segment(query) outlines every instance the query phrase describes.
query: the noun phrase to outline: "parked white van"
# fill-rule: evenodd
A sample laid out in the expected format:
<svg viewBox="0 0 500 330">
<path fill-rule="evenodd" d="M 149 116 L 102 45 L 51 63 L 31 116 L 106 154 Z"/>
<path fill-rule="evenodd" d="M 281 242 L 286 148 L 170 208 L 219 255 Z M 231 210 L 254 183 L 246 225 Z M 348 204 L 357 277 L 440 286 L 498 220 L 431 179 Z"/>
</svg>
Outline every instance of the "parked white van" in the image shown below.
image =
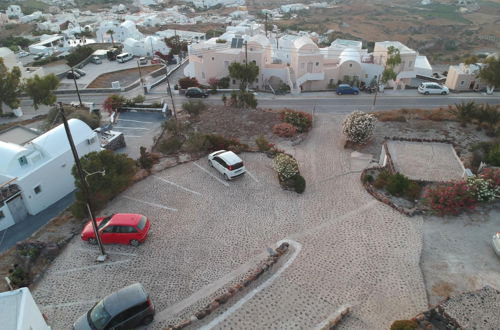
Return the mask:
<svg viewBox="0 0 500 330">
<path fill-rule="evenodd" d="M 128 53 L 122 53 L 118 55 L 117 54 L 116 60 L 121 63 L 125 63 L 126 62 L 133 59 L 133 58 L 132 54 Z"/>
</svg>

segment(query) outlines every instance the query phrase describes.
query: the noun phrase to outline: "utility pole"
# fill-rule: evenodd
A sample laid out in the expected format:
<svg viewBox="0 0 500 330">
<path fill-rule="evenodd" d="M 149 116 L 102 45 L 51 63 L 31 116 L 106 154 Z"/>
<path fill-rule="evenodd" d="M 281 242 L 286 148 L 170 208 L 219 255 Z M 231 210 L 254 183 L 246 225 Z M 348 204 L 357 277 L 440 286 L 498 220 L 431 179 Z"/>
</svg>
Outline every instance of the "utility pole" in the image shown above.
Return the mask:
<svg viewBox="0 0 500 330">
<path fill-rule="evenodd" d="M 140 76 L 140 80 L 141 86 L 143 90 L 144 93 L 144 85 L 142 75 L 142 73 L 139 60 L 137 60 L 137 63 Z"/>
<path fill-rule="evenodd" d="M 168 93 L 170 96 L 172 104 L 172 107 L 174 118 L 177 122 L 177 112 L 175 106 L 173 95 L 171 91 L 171 87 L 170 85 L 168 73 L 168 68 L 167 61 L 166 63 L 163 59 L 162 62 L 164 63 L 166 72 L 166 77 Z"/>
<path fill-rule="evenodd" d="M 102 262 L 106 260 L 106 255 L 99 233 L 97 224 L 92 210 L 87 183 L 86 179 L 83 172 L 78 154 L 72 136 L 64 111 L 62 104 L 62 102 L 59 102 L 59 112 L 61 115 L 66 133 L 70 146 L 74 159 L 77 170 L 79 176 L 82 189 L 86 200 L 86 204 L 87 210 L 90 216 L 92 225 L 101 254 L 97 259 L 98 261 Z"/>
<path fill-rule="evenodd" d="M 245 86 L 245 90 L 247 90 L 248 72 L 248 48 L 247 41 L 245 41 L 245 80 L 244 78 Z"/>
<path fill-rule="evenodd" d="M 268 31 L 268 14 L 266 11 L 265 16 L 265 35 L 267 39 Z"/>
<path fill-rule="evenodd" d="M 79 101 L 80 107 L 83 107 L 83 105 L 79 91 L 76 80 L 76 78 L 73 67 L 71 69 L 72 75 L 74 82 L 75 86 Z"/>
</svg>

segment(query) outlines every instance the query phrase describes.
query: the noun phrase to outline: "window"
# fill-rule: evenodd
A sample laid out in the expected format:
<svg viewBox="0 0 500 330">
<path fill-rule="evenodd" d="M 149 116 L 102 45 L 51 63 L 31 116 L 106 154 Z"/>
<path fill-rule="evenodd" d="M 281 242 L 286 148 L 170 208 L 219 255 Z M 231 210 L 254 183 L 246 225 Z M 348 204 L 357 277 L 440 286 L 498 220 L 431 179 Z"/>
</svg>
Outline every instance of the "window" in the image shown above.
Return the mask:
<svg viewBox="0 0 500 330">
<path fill-rule="evenodd" d="M 144 229 L 144 228 L 146 224 L 147 220 L 145 216 L 142 216 L 137 226 L 140 230 Z"/>
<path fill-rule="evenodd" d="M 94 144 L 96 140 L 95 137 L 91 137 L 93 138 L 87 139 L 88 144 L 90 145 Z"/>
<path fill-rule="evenodd" d="M 301 63 L 301 69 L 304 69 L 305 65 L 305 63 Z"/>
<path fill-rule="evenodd" d="M 350 62 L 349 67 L 352 68 L 352 63 L 351 64 Z"/>
<path fill-rule="evenodd" d="M 466 82 L 462 80 L 460 83 L 461 86 L 462 84 L 462 87 L 465 83 Z"/>
<path fill-rule="evenodd" d="M 316 66 L 319 66 L 319 62 L 316 62 Z"/>
<path fill-rule="evenodd" d="M 256 65 L 257 64 L 255 59 L 254 61 L 253 59 L 252 63 Z"/>
<path fill-rule="evenodd" d="M 213 62 L 215 58 L 214 57 L 210 58 L 212 59 Z"/>
<path fill-rule="evenodd" d="M 26 166 L 28 163 L 27 158 L 24 156 L 23 156 L 18 159 L 18 160 L 21 166 Z"/>
<path fill-rule="evenodd" d="M 413 61 L 409 61 L 409 68 L 411 68 L 413 64 Z"/>
<path fill-rule="evenodd" d="M 232 81 L 232 84 L 236 84 L 236 82 L 234 78 Z"/>
<path fill-rule="evenodd" d="M 5 216 L 4 212 L 0 210 L 0 219 L 5 218 Z"/>
<path fill-rule="evenodd" d="M 229 61 L 224 61 L 224 67 L 227 68 L 228 68 L 229 64 Z"/>
<path fill-rule="evenodd" d="M 205 72 L 202 72 L 202 79 L 205 79 Z"/>
<path fill-rule="evenodd" d="M 368 74 L 365 74 L 365 78 L 368 78 Z"/>
<path fill-rule="evenodd" d="M 34 188 L 34 192 L 37 194 L 41 193 L 42 189 L 41 191 L 41 186 L 39 185 Z"/>
<path fill-rule="evenodd" d="M 251 51 L 255 50 L 251 47 L 250 50 Z"/>
<path fill-rule="evenodd" d="M 116 226 L 116 228 L 115 232 L 118 233 L 137 233 L 137 229 L 131 226 Z"/>
<path fill-rule="evenodd" d="M 106 227 L 103 231 L 103 233 L 111 233 L 115 232 L 115 228 L 117 227 L 114 226 L 110 226 Z"/>
<path fill-rule="evenodd" d="M 148 309 L 149 307 L 149 305 L 147 301 L 143 303 L 142 303 L 128 309 L 127 312 L 128 317 L 130 317 L 135 316 L 135 315 Z"/>
</svg>

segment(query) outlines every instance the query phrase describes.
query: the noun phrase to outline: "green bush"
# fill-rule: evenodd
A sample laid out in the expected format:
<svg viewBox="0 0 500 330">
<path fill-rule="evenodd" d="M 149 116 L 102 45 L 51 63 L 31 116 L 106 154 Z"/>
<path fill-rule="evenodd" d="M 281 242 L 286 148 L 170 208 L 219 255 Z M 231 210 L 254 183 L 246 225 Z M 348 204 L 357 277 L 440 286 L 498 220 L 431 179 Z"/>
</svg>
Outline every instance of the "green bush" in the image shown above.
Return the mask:
<svg viewBox="0 0 500 330">
<path fill-rule="evenodd" d="M 405 176 L 399 173 L 390 176 L 388 180 L 386 188 L 387 190 L 391 195 L 400 196 L 407 190 L 409 186 L 411 181 Z"/>
<path fill-rule="evenodd" d="M 87 109 L 76 108 L 67 106 L 64 109 L 67 118 L 69 119 L 73 118 L 81 120 L 93 129 L 100 127 L 100 119 L 98 115 L 94 113 L 90 113 Z M 50 109 L 45 120 L 45 124 L 46 129 L 50 129 L 62 123 L 62 119 L 59 115 L 59 108 L 55 107 Z"/>
<path fill-rule="evenodd" d="M 296 127 L 299 133 L 306 132 L 311 128 L 312 124 L 312 116 L 309 114 L 304 112 L 291 110 L 286 110 L 281 113 L 281 120 L 292 125 Z"/>
<path fill-rule="evenodd" d="M 374 183 L 374 187 L 378 189 L 382 189 L 387 185 L 388 181 L 388 180 L 391 175 L 387 170 L 382 170 L 378 175 Z"/>
<path fill-rule="evenodd" d="M 181 89 L 186 89 L 190 87 L 198 87 L 199 85 L 199 84 L 196 78 L 185 77 L 180 79 L 179 79 L 178 83 Z"/>
<path fill-rule="evenodd" d="M 87 173 L 92 173 L 105 171 L 104 175 L 99 174 L 88 176 L 86 181 L 88 185 L 92 205 L 95 211 L 102 209 L 107 203 L 110 200 L 130 186 L 136 171 L 135 161 L 122 154 L 118 154 L 108 150 L 97 152 L 92 152 L 81 158 L 81 163 L 83 170 Z M 74 216 L 78 218 L 82 218 L 87 215 L 85 196 L 82 191 L 82 185 L 75 165 L 72 169 L 72 174 L 75 178 L 75 184 L 77 188 L 76 195 L 76 200 L 71 209 Z"/>
<path fill-rule="evenodd" d="M 226 77 L 220 78 L 218 82 L 218 88 L 222 89 L 226 89 L 229 88 L 230 82 L 230 77 Z"/>
<path fill-rule="evenodd" d="M 266 139 L 266 137 L 261 135 L 257 138 L 256 138 L 255 142 L 257 146 L 259 151 L 264 152 L 269 151 L 273 145 Z"/>
<path fill-rule="evenodd" d="M 81 120 L 87 124 L 90 128 L 94 129 L 99 127 L 100 125 L 100 119 L 97 114 L 93 113 L 91 113 L 87 110 L 77 110 L 72 113 L 72 114 L 67 117 L 69 118 L 73 118 Z"/>
<path fill-rule="evenodd" d="M 145 100 L 146 99 L 144 95 L 138 95 L 131 99 L 131 100 L 133 104 L 143 103 Z"/>
<path fill-rule="evenodd" d="M 371 183 L 375 180 L 374 179 L 372 175 L 368 174 L 366 174 L 363 178 L 363 182 L 366 183 L 366 182 Z"/>
<path fill-rule="evenodd" d="M 208 144 L 208 151 L 214 151 L 223 149 L 228 150 L 235 151 L 235 150 L 239 152 L 248 150 L 248 145 L 241 143 L 238 139 L 230 138 L 225 138 L 224 136 L 216 134 L 209 134 L 205 135 L 207 140 Z"/>
<path fill-rule="evenodd" d="M 177 137 L 176 136 L 172 136 L 165 140 L 164 140 L 159 144 L 158 149 L 161 152 L 165 154 L 171 154 L 175 153 L 179 151 L 182 145 L 182 141 Z"/>
<path fill-rule="evenodd" d="M 273 167 L 279 176 L 282 181 L 290 179 L 299 174 L 299 170 L 297 161 L 291 156 L 287 154 L 281 153 L 276 155 L 276 156 L 273 160 Z"/>
<path fill-rule="evenodd" d="M 94 52 L 93 48 L 86 46 L 77 46 L 70 54 L 66 56 L 66 59 L 68 66 L 72 67 L 78 64 L 84 60 L 88 57 Z"/>
<path fill-rule="evenodd" d="M 163 124 L 163 128 L 168 132 L 174 135 L 179 135 L 184 133 L 188 130 L 190 126 L 189 122 L 181 122 L 174 119 L 170 119 L 170 120 L 164 122 Z"/>
<path fill-rule="evenodd" d="M 210 146 L 210 144 L 208 140 L 206 135 L 198 132 L 194 132 L 196 133 L 191 134 L 186 142 L 183 147 L 187 152 L 204 152 L 208 150 Z"/>
<path fill-rule="evenodd" d="M 294 177 L 294 186 L 295 192 L 302 194 L 305 191 L 306 183 L 305 179 L 299 174 Z"/>
<path fill-rule="evenodd" d="M 397 320 L 396 322 L 395 320 L 391 326 L 390 330 L 413 330 L 417 329 L 418 325 L 418 324 L 416 321 L 412 320 Z"/>
<path fill-rule="evenodd" d="M 491 165 L 496 166 L 500 166 L 500 144 L 497 144 L 490 148 L 490 149 L 487 155 L 486 162 Z"/>
<path fill-rule="evenodd" d="M 192 116 L 196 116 L 200 114 L 200 112 L 205 110 L 206 109 L 206 105 L 200 100 L 190 100 L 190 101 L 183 103 L 182 108 Z"/>
<path fill-rule="evenodd" d="M 144 169 L 148 170 L 152 168 L 154 162 L 152 157 L 150 153 L 148 152 L 147 151 L 146 147 L 141 146 L 140 149 L 140 156 L 138 160 L 138 165 L 143 169 Z"/>
<path fill-rule="evenodd" d="M 9 278 L 10 280 L 12 285 L 19 288 L 28 286 L 30 284 L 30 280 L 29 275 L 24 269 L 18 266 L 15 266 L 15 268 L 8 271 L 10 272 Z"/>
</svg>

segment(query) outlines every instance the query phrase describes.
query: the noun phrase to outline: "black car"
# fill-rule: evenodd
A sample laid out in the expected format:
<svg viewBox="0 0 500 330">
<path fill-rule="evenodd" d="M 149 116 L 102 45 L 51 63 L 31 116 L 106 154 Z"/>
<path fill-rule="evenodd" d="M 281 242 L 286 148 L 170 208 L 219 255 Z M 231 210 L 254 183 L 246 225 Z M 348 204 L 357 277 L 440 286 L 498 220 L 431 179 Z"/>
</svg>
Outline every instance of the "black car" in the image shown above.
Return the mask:
<svg viewBox="0 0 500 330">
<path fill-rule="evenodd" d="M 69 71 L 66 76 L 67 79 L 79 79 L 81 77 L 77 72 L 73 72 Z"/>
<path fill-rule="evenodd" d="M 209 94 L 203 90 L 197 87 L 188 87 L 185 94 L 187 98 L 204 98 L 208 97 Z"/>
<path fill-rule="evenodd" d="M 155 310 L 153 305 L 148 295 L 140 283 L 135 283 L 109 295 L 97 303 L 84 315 L 77 320 L 73 326 L 73 330 L 94 330 L 115 329 L 126 330 L 135 328 L 141 325 L 145 325 L 149 324 L 153 321 Z"/>
</svg>

